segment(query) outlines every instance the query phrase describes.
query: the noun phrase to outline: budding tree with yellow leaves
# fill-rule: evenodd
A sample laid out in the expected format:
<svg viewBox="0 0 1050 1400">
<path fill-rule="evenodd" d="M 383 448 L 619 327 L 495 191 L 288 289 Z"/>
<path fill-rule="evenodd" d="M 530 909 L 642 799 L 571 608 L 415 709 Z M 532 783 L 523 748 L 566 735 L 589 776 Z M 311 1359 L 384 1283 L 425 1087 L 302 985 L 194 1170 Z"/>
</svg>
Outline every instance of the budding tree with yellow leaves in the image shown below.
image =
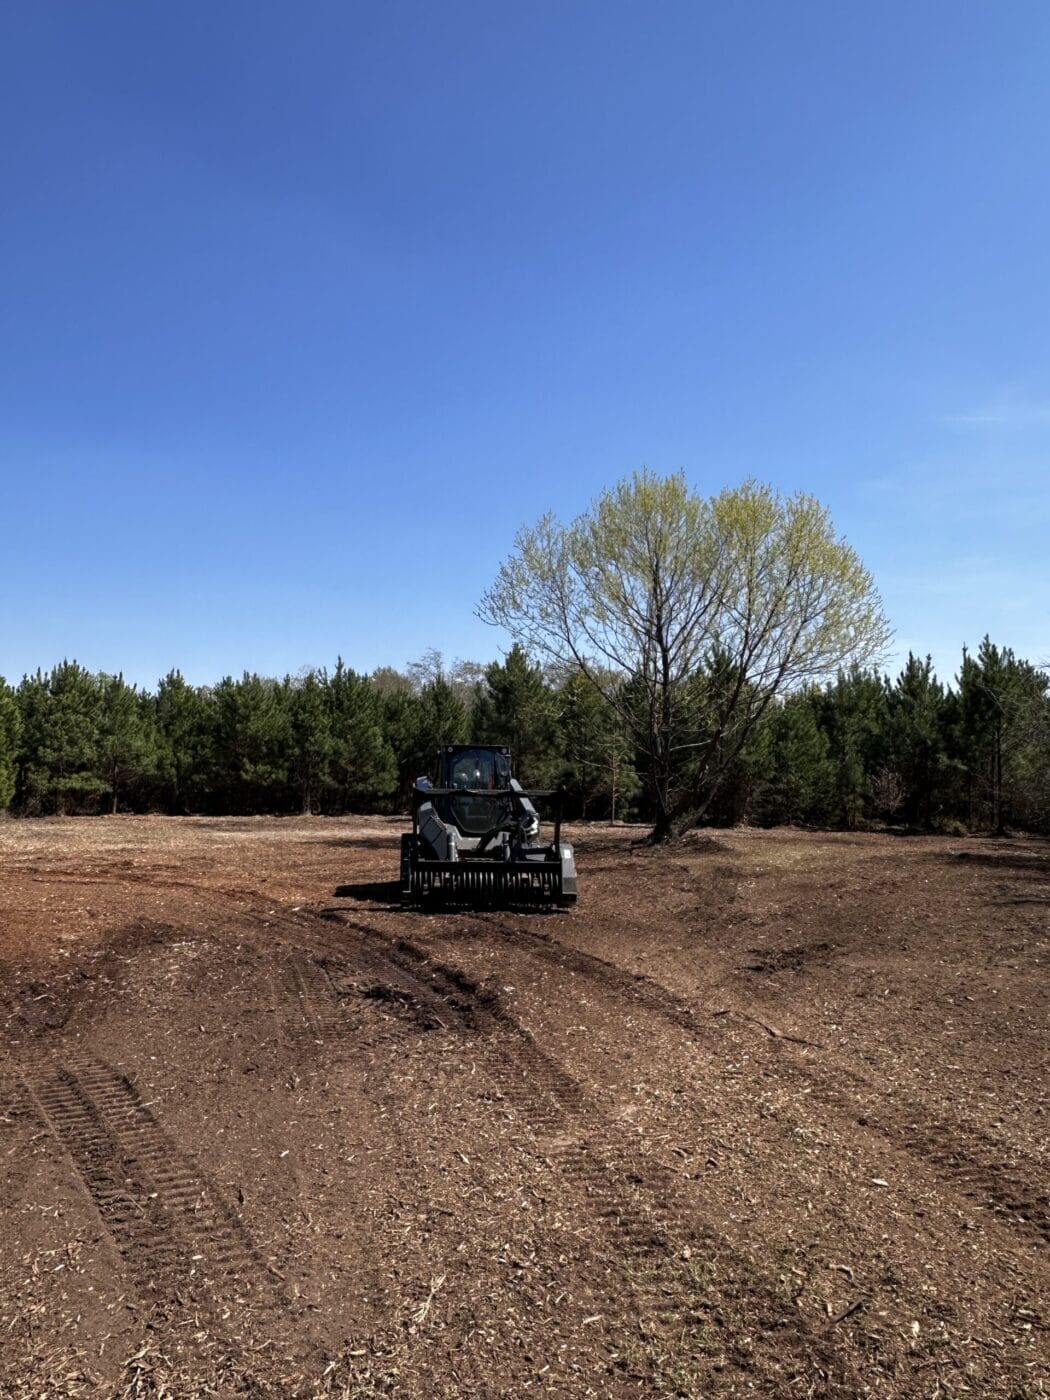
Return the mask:
<svg viewBox="0 0 1050 1400">
<path fill-rule="evenodd" d="M 646 765 L 656 816 L 653 838 L 660 841 L 701 818 L 759 719 L 776 697 L 878 659 L 891 635 L 872 577 L 850 545 L 835 533 L 827 509 L 808 494 L 785 496 L 755 480 L 706 498 L 691 490 L 682 472 L 663 477 L 644 469 L 605 491 L 576 520 L 564 525 L 549 514 L 517 534 L 513 551 L 478 607 L 481 618 L 503 627 L 533 655 L 582 672 L 620 716 Z"/>
</svg>

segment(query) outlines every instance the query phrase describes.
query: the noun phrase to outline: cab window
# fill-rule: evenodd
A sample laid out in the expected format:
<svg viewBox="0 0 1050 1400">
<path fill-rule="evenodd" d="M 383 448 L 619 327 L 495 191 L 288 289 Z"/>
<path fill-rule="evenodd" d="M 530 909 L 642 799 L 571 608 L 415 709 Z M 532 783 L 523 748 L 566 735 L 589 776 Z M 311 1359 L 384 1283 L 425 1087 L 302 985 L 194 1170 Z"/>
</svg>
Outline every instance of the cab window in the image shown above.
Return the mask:
<svg viewBox="0 0 1050 1400">
<path fill-rule="evenodd" d="M 456 756 L 453 762 L 450 787 L 489 790 L 508 786 L 508 766 L 504 755 L 481 750 L 464 752 Z"/>
</svg>

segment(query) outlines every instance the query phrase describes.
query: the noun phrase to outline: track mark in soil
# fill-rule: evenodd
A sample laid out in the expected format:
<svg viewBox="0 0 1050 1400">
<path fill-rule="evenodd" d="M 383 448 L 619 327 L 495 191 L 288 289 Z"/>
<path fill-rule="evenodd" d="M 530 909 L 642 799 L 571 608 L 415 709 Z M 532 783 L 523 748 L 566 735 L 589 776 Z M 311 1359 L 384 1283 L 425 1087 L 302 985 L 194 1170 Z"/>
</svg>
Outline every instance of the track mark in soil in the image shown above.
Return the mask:
<svg viewBox="0 0 1050 1400">
<path fill-rule="evenodd" d="M 692 1006 L 658 981 L 642 973 L 631 973 L 611 962 L 567 945 L 546 932 L 518 927 L 511 929 L 494 918 L 476 914 L 471 917 L 484 926 L 485 932 L 565 971 L 579 973 L 663 1020 L 684 1030 L 694 1039 L 713 1045 L 714 1038 L 702 1015 Z"/>
<path fill-rule="evenodd" d="M 1007 1149 L 969 1130 L 962 1141 L 959 1127 L 931 1117 L 918 1117 L 915 1105 L 903 1115 L 888 1104 L 876 1114 L 861 1114 L 846 1097 L 808 1074 L 805 1079 L 815 1100 L 850 1118 L 854 1123 L 883 1137 L 899 1150 L 920 1158 L 945 1184 L 982 1207 L 1019 1234 L 1050 1243 L 1050 1196 L 1004 1164 L 1003 1157 Z M 642 974 L 631 974 L 604 960 L 572 948 L 544 932 L 506 928 L 483 914 L 473 916 L 496 936 L 552 964 L 584 975 L 690 1034 L 696 1040 L 711 1044 L 710 1031 L 696 1011 L 657 981 Z M 872 1084 L 849 1067 L 838 1062 L 832 1067 L 835 1074 L 857 1088 L 868 1103 L 877 1092 Z M 820 1049 L 802 1038 L 787 1035 L 755 1017 L 745 1018 L 764 1029 L 774 1038 Z M 1045 1181 L 1045 1174 L 1038 1163 L 1031 1163 L 1033 1180 Z"/>
<path fill-rule="evenodd" d="M 315 960 L 302 955 L 295 955 L 286 960 L 281 966 L 278 993 L 281 1014 L 291 1039 L 309 1038 L 318 1042 L 332 1039 L 345 1029 L 345 1021 L 327 970 Z"/>
<path fill-rule="evenodd" d="M 624 1142 L 624 1132 L 590 1103 L 582 1086 L 541 1048 L 529 1031 L 511 1016 L 496 993 L 406 938 L 391 938 L 362 923 L 339 919 L 359 936 L 365 966 L 385 971 L 389 983 L 400 988 L 414 1008 L 425 1008 L 445 1025 L 476 1034 L 475 1047 L 490 1079 L 520 1116 L 545 1159 L 562 1175 L 601 1233 L 619 1283 L 603 1298 L 596 1283 L 592 1291 L 593 1312 L 614 1317 L 626 1288 L 652 1376 L 662 1376 L 669 1365 L 681 1376 L 692 1348 L 699 1372 L 707 1362 L 713 1342 L 724 1346 L 733 1365 L 733 1337 L 713 1337 L 721 1323 L 712 1318 L 705 1280 L 710 1269 L 725 1279 L 740 1274 L 749 1307 L 760 1306 L 770 1329 L 799 1337 L 799 1312 L 756 1274 L 752 1260 L 742 1266 L 731 1245 L 700 1220 L 678 1174 Z M 841 1375 L 843 1363 L 819 1332 L 802 1327 L 797 1357 L 783 1356 L 798 1377 L 806 1374 L 817 1354 L 827 1376 Z M 751 1361 L 743 1353 L 735 1360 L 747 1371 Z"/>
<path fill-rule="evenodd" d="M 1047 1175 L 1038 1163 L 1030 1163 L 1033 1176 L 1044 1184 L 1034 1187 L 1005 1160 L 1010 1150 L 1005 1144 L 997 1144 L 977 1129 L 966 1130 L 962 1125 L 933 1120 L 916 1121 L 904 1113 L 896 1118 L 877 1121 L 863 1117 L 857 1120 L 861 1125 L 874 1128 L 896 1144 L 916 1153 L 932 1164 L 938 1175 L 979 1208 L 1039 1245 L 1050 1244 L 1050 1192 L 1046 1187 Z M 960 1132 L 966 1132 L 965 1140 L 960 1140 Z"/>
<path fill-rule="evenodd" d="M 68 1011 L 62 1007 L 52 988 L 34 981 L 19 989 L 6 1003 L 5 1029 L 19 1031 L 35 1037 L 41 1037 L 63 1027 L 68 1017 Z"/>
<path fill-rule="evenodd" d="M 28 1084 L 41 1116 L 66 1150 L 139 1290 L 179 1298 L 182 1292 L 211 1301 L 223 1317 L 246 1303 L 274 1307 L 280 1295 L 270 1279 L 269 1266 L 256 1249 L 236 1214 L 166 1134 L 127 1077 L 98 1061 L 79 1057 L 69 1064 L 40 1070 Z"/>
<path fill-rule="evenodd" d="M 14 1075 L 3 1072 L 0 1076 L 0 1160 L 4 1165 L 4 1188 L 9 1199 L 17 1196 L 32 1169 L 32 1157 L 27 1143 L 41 1127 L 39 1112 L 25 1083 Z"/>
<path fill-rule="evenodd" d="M 920 1159 L 947 1186 L 984 1209 L 1017 1234 L 1044 1244 L 1050 1237 L 1050 1204 L 1045 1193 L 1003 1164 L 1003 1149 L 970 1134 L 961 1142 L 958 1128 L 926 1116 L 918 1122 L 915 1105 L 904 1115 L 887 1103 L 878 1115 L 863 1113 L 842 1093 L 798 1067 L 814 1099 L 884 1139 L 897 1150 Z M 326 911 L 321 918 L 353 929 L 379 957 L 388 981 L 394 968 L 415 981 L 415 995 L 402 984 L 400 995 L 391 992 L 390 1001 L 411 1013 L 422 1024 L 456 1025 L 465 1030 L 485 1031 L 500 1025 L 524 1034 L 509 1017 L 496 996 L 408 939 L 388 936 L 337 911 Z M 696 1010 L 659 982 L 643 974 L 633 974 L 605 960 L 569 946 L 543 932 L 508 928 L 489 915 L 475 914 L 470 917 L 492 935 L 565 970 L 579 972 L 615 994 L 687 1032 L 696 1041 L 713 1044 L 710 1027 Z M 828 1067 L 858 1090 L 859 1096 L 870 1105 L 875 1087 L 845 1064 Z M 746 1017 L 776 1039 L 808 1046 L 812 1043 L 785 1034 L 753 1017 Z M 535 1102 L 532 1107 L 538 1123 L 548 1122 L 548 1108 Z M 570 1100 L 578 1096 L 567 1077 L 558 1069 Z M 1033 1164 L 1036 1179 L 1044 1178 Z"/>
<path fill-rule="evenodd" d="M 475 1031 L 484 1030 L 491 998 L 487 991 L 461 973 L 432 962 L 426 953 L 403 940 L 392 941 L 367 926 L 339 918 L 335 922 L 352 929 L 357 938 L 351 947 L 340 941 L 338 953 L 321 960 L 334 993 L 342 999 L 358 997 L 387 1006 L 403 1019 L 426 1031 L 437 1029 Z"/>
</svg>

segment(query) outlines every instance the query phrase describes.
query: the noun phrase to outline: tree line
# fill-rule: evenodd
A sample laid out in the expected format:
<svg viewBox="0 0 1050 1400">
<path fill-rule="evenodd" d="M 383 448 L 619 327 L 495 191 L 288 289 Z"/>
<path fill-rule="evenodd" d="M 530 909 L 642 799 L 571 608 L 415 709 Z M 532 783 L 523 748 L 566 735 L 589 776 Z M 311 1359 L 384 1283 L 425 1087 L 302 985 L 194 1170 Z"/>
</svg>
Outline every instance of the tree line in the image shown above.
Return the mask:
<svg viewBox="0 0 1050 1400">
<path fill-rule="evenodd" d="M 444 666 L 437 652 L 401 672 L 386 667 L 365 676 L 343 664 L 277 679 L 251 674 L 194 687 L 174 669 L 149 691 L 67 660 L 12 687 L 0 680 L 0 808 L 23 816 L 128 811 L 179 814 L 326 813 L 403 810 L 415 776 L 430 771 L 439 745 L 467 741 L 509 744 L 524 783 L 564 788 L 567 816 L 654 821 L 660 800 L 650 758 L 627 719 L 643 679 L 609 673 L 597 680 L 580 669 L 539 665 L 517 643 L 500 662 Z M 710 823 L 806 824 L 854 829 L 882 822 L 917 830 L 1050 830 L 1050 689 L 1045 671 L 985 639 L 975 654 L 965 651 L 952 684 L 937 679 L 930 661 L 911 656 L 897 677 L 855 664 L 831 680 L 778 694 L 753 723 L 742 746 L 724 734 L 725 754 L 683 749 L 675 781 L 693 785 Z M 710 699 L 735 680 L 723 657 L 714 652 L 695 659 L 688 683 Z"/>
</svg>

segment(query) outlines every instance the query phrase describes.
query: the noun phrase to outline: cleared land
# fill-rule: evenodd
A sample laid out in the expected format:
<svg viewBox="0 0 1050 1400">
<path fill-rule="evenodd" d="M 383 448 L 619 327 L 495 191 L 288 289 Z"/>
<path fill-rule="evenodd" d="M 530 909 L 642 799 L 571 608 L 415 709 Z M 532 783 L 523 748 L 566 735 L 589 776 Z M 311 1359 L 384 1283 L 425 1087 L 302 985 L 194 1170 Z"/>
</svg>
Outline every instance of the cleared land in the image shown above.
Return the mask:
<svg viewBox="0 0 1050 1400">
<path fill-rule="evenodd" d="M 571 914 L 405 913 L 396 908 L 397 821 L 111 819 L 0 824 L 0 1240 L 0 1394 L 27 1396 L 628 1396 L 997 1396 L 1026 1400 L 1044 1393 L 1050 1347 L 1047 1039 L 1050 845 L 1033 841 L 923 840 L 774 831 L 717 833 L 660 853 L 632 847 L 633 831 L 577 830 L 582 899 Z"/>
</svg>

